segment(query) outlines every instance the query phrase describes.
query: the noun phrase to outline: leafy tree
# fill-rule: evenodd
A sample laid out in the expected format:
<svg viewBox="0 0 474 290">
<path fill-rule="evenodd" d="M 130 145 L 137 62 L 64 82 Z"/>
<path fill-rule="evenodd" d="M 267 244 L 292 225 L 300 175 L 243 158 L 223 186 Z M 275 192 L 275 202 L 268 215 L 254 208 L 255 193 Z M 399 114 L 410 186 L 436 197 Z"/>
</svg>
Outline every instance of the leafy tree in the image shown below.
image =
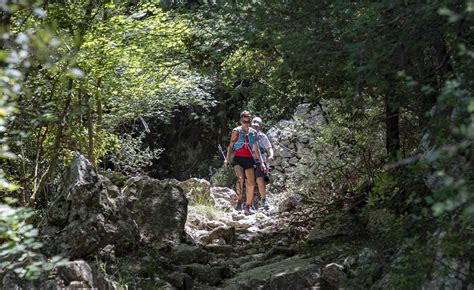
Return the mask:
<svg viewBox="0 0 474 290">
<path fill-rule="evenodd" d="M 11 176 L 4 176 L 5 159 L 15 160 L 24 158 L 21 154 L 16 155 L 11 152 L 7 144 L 11 142 L 10 138 L 16 134 L 11 128 L 16 120 L 15 116 L 18 112 L 15 107 L 14 101 L 18 99 L 21 103 L 21 99 L 26 93 L 25 81 L 32 66 L 47 62 L 44 60 L 47 55 L 45 51 L 51 39 L 49 30 L 44 27 L 38 27 L 36 31 L 27 29 L 23 30 L 16 30 L 13 24 L 17 19 L 18 14 L 23 13 L 23 9 L 31 11 L 29 17 L 43 17 L 44 10 L 26 3 L 15 4 L 11 3 L 5 3 L 0 8 L 2 22 L 0 31 L 3 36 L 0 46 L 0 94 L 2 98 L 0 102 L 0 125 L 1 143 L 0 156 L 2 160 L 0 170 L 0 189 L 2 200 L 7 193 L 15 190 L 19 187 L 11 180 Z M 14 207 L 15 199 L 5 198 L 5 203 L 0 203 L 0 264 L 3 271 L 12 270 L 21 277 L 30 278 L 35 278 L 43 272 L 49 270 L 63 262 L 61 257 L 53 257 L 51 261 L 46 261 L 37 250 L 43 246 L 37 239 L 38 232 L 33 225 L 26 223 L 33 214 L 33 210 L 22 207 Z"/>
</svg>

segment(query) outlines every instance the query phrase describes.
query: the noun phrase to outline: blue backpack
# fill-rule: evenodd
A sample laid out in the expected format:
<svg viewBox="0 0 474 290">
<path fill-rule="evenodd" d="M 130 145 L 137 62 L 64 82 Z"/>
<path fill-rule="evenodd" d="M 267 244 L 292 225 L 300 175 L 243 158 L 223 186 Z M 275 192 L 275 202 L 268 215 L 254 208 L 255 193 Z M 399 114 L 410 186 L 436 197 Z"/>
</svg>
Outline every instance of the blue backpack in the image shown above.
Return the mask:
<svg viewBox="0 0 474 290">
<path fill-rule="evenodd" d="M 249 148 L 253 155 L 253 147 L 255 138 L 256 130 L 252 128 L 249 128 L 249 131 L 246 133 L 243 132 L 240 126 L 237 129 L 239 133 L 239 137 L 236 143 L 235 142 L 233 147 L 234 151 L 241 149 L 246 143 L 245 142 L 245 137 L 249 136 L 249 142 L 250 148 Z"/>
</svg>

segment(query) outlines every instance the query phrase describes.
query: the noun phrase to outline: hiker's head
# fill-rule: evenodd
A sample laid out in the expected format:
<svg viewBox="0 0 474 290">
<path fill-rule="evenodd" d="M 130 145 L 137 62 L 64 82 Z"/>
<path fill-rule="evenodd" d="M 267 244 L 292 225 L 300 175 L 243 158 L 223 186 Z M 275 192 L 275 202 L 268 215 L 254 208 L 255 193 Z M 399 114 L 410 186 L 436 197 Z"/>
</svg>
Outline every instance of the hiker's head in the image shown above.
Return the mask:
<svg viewBox="0 0 474 290">
<path fill-rule="evenodd" d="M 257 130 L 261 128 L 262 124 L 262 119 L 258 117 L 254 117 L 252 120 L 252 124 L 251 122 L 252 127 L 254 127 L 254 129 L 258 129 Z"/>
<path fill-rule="evenodd" d="M 247 126 L 246 127 L 250 125 L 251 115 L 252 114 L 248 111 L 244 111 L 240 113 L 240 121 L 243 126 Z"/>
</svg>

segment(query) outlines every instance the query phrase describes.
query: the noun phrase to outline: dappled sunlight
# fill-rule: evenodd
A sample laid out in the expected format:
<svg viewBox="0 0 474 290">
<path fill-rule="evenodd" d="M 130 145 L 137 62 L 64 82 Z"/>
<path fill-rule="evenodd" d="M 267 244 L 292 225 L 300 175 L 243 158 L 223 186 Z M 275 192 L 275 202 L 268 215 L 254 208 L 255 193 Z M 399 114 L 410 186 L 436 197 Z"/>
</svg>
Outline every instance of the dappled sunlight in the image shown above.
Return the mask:
<svg viewBox="0 0 474 290">
<path fill-rule="evenodd" d="M 0 3 L 0 289 L 229 289 L 473 289 L 474 162 L 474 0 L 386 1 L 155 0 L 151 1 L 123 0 L 105 1 L 89 0 L 13 0 Z"/>
</svg>

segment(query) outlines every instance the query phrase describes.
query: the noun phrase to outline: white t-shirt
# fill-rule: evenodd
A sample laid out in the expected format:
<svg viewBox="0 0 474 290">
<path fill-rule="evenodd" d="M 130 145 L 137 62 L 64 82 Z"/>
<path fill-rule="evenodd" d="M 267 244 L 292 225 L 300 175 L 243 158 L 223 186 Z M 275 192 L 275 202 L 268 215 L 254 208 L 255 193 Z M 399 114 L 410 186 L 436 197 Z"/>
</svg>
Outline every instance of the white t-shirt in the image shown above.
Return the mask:
<svg viewBox="0 0 474 290">
<path fill-rule="evenodd" d="M 266 150 L 268 150 L 273 147 L 272 146 L 267 135 L 260 131 L 259 130 L 258 137 L 258 141 L 262 143 L 261 146 L 262 147 Z M 263 153 L 265 152 L 260 152 Z"/>
<path fill-rule="evenodd" d="M 267 135 L 262 132 L 259 131 L 258 134 L 258 142 L 262 144 L 258 144 L 259 148 L 263 147 L 266 150 L 263 152 L 261 152 L 262 158 L 264 163 L 267 163 L 267 153 L 266 151 L 273 147 L 272 146 L 267 136 Z"/>
</svg>

